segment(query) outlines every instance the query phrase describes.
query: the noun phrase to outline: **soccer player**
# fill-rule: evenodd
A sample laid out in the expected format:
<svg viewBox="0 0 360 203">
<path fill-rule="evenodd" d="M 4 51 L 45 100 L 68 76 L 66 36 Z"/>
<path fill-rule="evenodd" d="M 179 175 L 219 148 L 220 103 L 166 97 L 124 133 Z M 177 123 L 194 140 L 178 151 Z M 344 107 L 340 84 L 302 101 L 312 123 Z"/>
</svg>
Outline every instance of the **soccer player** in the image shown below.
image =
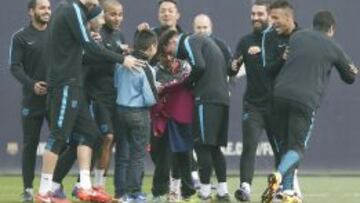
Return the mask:
<svg viewBox="0 0 360 203">
<path fill-rule="evenodd" d="M 178 25 L 178 22 L 181 16 L 178 6 L 178 1 L 176 0 L 160 0 L 158 4 L 159 5 L 158 14 L 158 18 L 160 25 L 160 26 L 152 28 L 151 29 L 153 31 L 160 37 L 162 33 L 168 29 L 176 30 L 179 34 L 183 32 L 182 28 Z M 145 29 L 150 29 L 150 26 L 148 23 L 144 22 L 138 25 L 138 31 Z"/>
<path fill-rule="evenodd" d="M 220 39 L 213 34 L 213 24 L 211 19 L 208 15 L 204 14 L 199 14 L 194 18 L 193 23 L 193 29 L 194 33 L 212 38 L 221 50 L 225 58 L 226 63 L 230 65 L 232 58 L 231 49 L 226 45 L 224 41 Z M 195 188 L 198 189 L 200 188 L 200 182 L 198 172 L 198 167 L 193 155 L 193 160 L 192 175 Z M 229 71 L 228 67 L 230 67 L 228 65 L 224 67 L 227 71 Z M 216 188 L 216 185 L 212 185 L 212 188 Z"/>
<path fill-rule="evenodd" d="M 63 188 L 62 183 L 63 180 L 72 167 L 75 162 L 77 158 L 77 146 L 79 142 L 78 137 L 73 135 L 70 138 L 66 147 L 59 157 L 54 173 L 52 187 L 52 196 L 61 199 L 66 200 L 66 195 Z M 105 22 L 104 20 L 103 11 L 100 6 L 97 6 L 87 13 L 87 19 L 88 21 L 87 26 L 90 31 L 91 36 L 95 41 L 101 45 L 102 40 L 99 32 Z M 88 73 L 94 62 L 91 56 L 85 54 L 83 61 L 83 68 L 84 72 L 82 74 L 83 83 L 89 81 L 87 78 Z M 98 156 L 97 156 L 100 151 L 102 142 L 102 137 L 99 131 L 99 135 L 95 145 L 93 145 L 94 153 L 92 157 L 92 163 L 91 168 L 93 168 L 95 160 Z M 92 93 L 89 89 L 87 83 L 85 83 L 85 90 L 87 106 L 89 106 L 89 102 L 93 99 Z M 80 179 L 78 175 L 78 179 L 73 189 L 72 195 L 76 197 L 78 187 L 79 185 Z M 97 186 L 94 182 L 94 189 L 104 190 L 104 188 Z"/>
<path fill-rule="evenodd" d="M 159 8 L 158 11 L 158 20 L 160 25 L 156 27 L 152 27 L 151 29 L 150 25 L 146 22 L 144 22 L 138 25 L 137 32 L 144 29 L 149 29 L 153 31 L 157 34 L 158 38 L 159 39 L 161 35 L 165 32 L 170 29 L 175 30 L 180 34 L 184 33 L 183 29 L 178 25 L 178 22 L 181 16 L 178 6 L 178 1 L 176 0 L 160 0 L 158 4 Z M 154 66 L 157 64 L 159 60 L 159 56 L 155 55 L 150 63 L 150 64 Z M 152 151 L 151 154 L 152 157 L 157 155 L 155 151 Z M 153 145 L 153 140 L 151 141 L 152 145 Z M 154 145 L 154 149 L 156 148 Z"/>
<path fill-rule="evenodd" d="M 194 146 L 198 157 L 199 171 L 201 184 L 200 191 L 200 197 L 203 201 L 207 202 L 211 201 L 211 187 L 210 180 L 213 168 L 214 166 L 218 180 L 217 201 L 226 202 L 230 201 L 226 180 L 226 160 L 220 148 L 222 146 L 227 146 L 228 115 L 229 95 L 229 89 L 227 79 L 228 72 L 226 68 L 227 64 L 221 49 L 220 49 L 212 38 L 201 35 L 181 36 L 178 40 L 178 52 L 177 56 L 185 57 L 192 65 L 192 71 L 188 80 L 189 86 L 194 86 L 195 108 L 195 114 L 193 126 Z M 183 36 L 184 40 L 181 40 Z"/>
<path fill-rule="evenodd" d="M 100 60 L 111 62 L 119 62 L 130 68 L 143 65 L 142 61 L 138 60 L 131 56 L 125 57 L 102 48 L 94 42 L 85 26 L 86 22 L 86 13 L 98 5 L 98 0 L 63 0 L 58 6 L 54 12 L 52 20 L 49 26 L 49 31 L 46 49 L 49 69 L 47 78 L 49 95 L 48 104 L 48 108 L 50 112 L 50 129 L 51 133 L 48 139 L 43 158 L 43 163 L 39 191 L 36 197 L 36 202 L 52 202 L 51 192 L 53 174 L 59 154 L 65 145 L 67 140 L 71 134 L 77 136 L 80 142 L 77 148 L 77 157 L 79 162 L 80 176 L 80 188 L 77 193 L 80 200 L 91 201 L 102 201 L 110 199 L 107 194 L 92 189 L 90 177 L 91 147 L 93 146 L 97 130 L 96 125 L 91 117 L 89 109 L 87 105 L 82 87 L 82 64 L 84 51 L 92 54 Z"/>
<path fill-rule="evenodd" d="M 26 27 L 19 30 L 13 35 L 10 48 L 10 70 L 14 77 L 22 84 L 23 94 L 21 114 L 22 114 L 23 141 L 22 164 L 23 188 L 24 186 L 23 198 L 23 202 L 33 202 L 33 184 L 36 159 L 36 153 L 39 141 L 40 133 L 44 119 L 48 120 L 46 109 L 46 99 L 47 91 L 46 74 L 47 68 L 43 54 L 46 36 L 46 32 L 51 15 L 50 4 L 49 0 L 30 0 L 28 3 L 28 13 L 31 19 L 30 24 Z"/>
<path fill-rule="evenodd" d="M 267 53 L 270 53 L 266 60 L 265 64 L 268 68 L 270 74 L 272 78 L 276 78 L 277 75 L 285 63 L 288 45 L 290 37 L 295 33 L 301 29 L 295 21 L 295 11 L 293 6 L 286 0 L 277 0 L 270 5 L 270 20 L 274 29 L 278 35 L 278 40 L 269 40 L 265 39 L 265 47 L 267 47 Z M 283 184 L 294 184 L 294 189 L 298 196 L 302 198 L 302 195 L 299 183 L 297 174 L 299 170 L 295 169 L 294 176 L 288 176 L 283 179 Z M 283 142 L 282 137 L 277 137 L 276 142 L 277 150 L 283 153 L 283 150 L 279 144 L 279 142 Z M 280 160 L 276 160 L 276 164 L 277 166 Z M 276 195 L 274 200 L 278 199 Z M 279 134 L 275 133 L 276 137 Z M 270 119 L 273 121 L 276 119 Z"/>
<path fill-rule="evenodd" d="M 271 89 L 273 80 L 269 73 L 269 67 L 263 66 L 267 60 L 266 56 L 271 54 L 263 42 L 272 40 L 277 41 L 277 34 L 268 30 L 272 29 L 269 25 L 269 1 L 263 0 L 256 0 L 252 6 L 251 11 L 251 19 L 253 28 L 253 32 L 241 38 L 238 44 L 234 56 L 233 67 L 234 75 L 238 71 L 243 63 L 245 64 L 247 83 L 246 89 L 243 100 L 243 118 L 242 122 L 243 138 L 243 149 L 241 157 L 240 174 L 240 187 L 235 193 L 235 198 L 240 201 L 250 201 L 251 187 L 253 177 L 257 145 L 260 137 L 264 130 L 265 130 L 274 153 L 276 159 L 279 153 L 276 147 L 276 140 L 271 129 L 269 108 L 271 105 Z"/>
<path fill-rule="evenodd" d="M 97 153 L 96 162 L 96 166 L 94 172 L 94 186 L 99 187 L 104 189 L 106 184 L 106 175 L 110 160 L 113 145 L 116 107 L 116 90 L 114 87 L 114 77 L 115 63 L 106 63 L 102 64 L 91 65 L 86 81 L 86 89 L 93 99 L 92 104 L 95 119 L 102 135 L 102 144 L 100 152 Z M 120 27 L 123 20 L 123 7 L 117 0 L 106 0 L 101 3 L 104 10 L 104 15 L 105 23 L 99 32 L 101 37 L 101 42 L 104 47 L 110 50 L 121 54 L 122 53 L 127 51 L 127 46 L 125 43 L 125 38 L 123 34 L 120 30 Z"/>
<path fill-rule="evenodd" d="M 313 30 L 309 30 L 299 31 L 290 38 L 287 60 L 284 66 L 281 70 L 275 82 L 274 89 L 274 114 L 276 117 L 276 133 L 283 137 L 284 143 L 284 152 L 276 172 L 270 175 L 268 179 L 268 187 L 262 197 L 262 202 L 271 202 L 272 196 L 278 188 L 284 176 L 292 176 L 295 168 L 299 165 L 304 155 L 313 127 L 314 117 L 319 107 L 333 67 L 335 67 L 344 83 L 353 84 L 358 71 L 349 58 L 336 42 L 332 38 L 335 32 L 335 20 L 330 11 L 320 11 L 313 17 Z M 302 201 L 293 191 L 292 184 L 283 183 L 283 187 L 284 193 L 282 201 L 284 203 L 293 202 L 297 203 Z"/>
<path fill-rule="evenodd" d="M 295 15 L 295 11 L 293 6 L 286 0 L 277 0 L 271 4 L 269 8 L 270 18 L 270 24 L 273 26 L 267 30 L 267 33 L 271 35 L 271 31 L 272 33 L 274 29 L 278 35 L 277 40 L 272 40 L 270 36 L 269 40 L 265 37 L 264 42 L 265 47 L 268 47 L 270 54 L 267 59 L 263 66 L 268 66 L 270 70 L 270 75 L 275 78 L 283 65 L 285 61 L 283 55 L 286 50 L 288 46 L 289 38 L 297 31 L 301 29 L 296 22 Z"/>
<path fill-rule="evenodd" d="M 160 0 L 159 3 L 158 18 L 160 25 L 161 26 L 154 29 L 154 30 L 157 34 L 161 34 L 159 32 L 162 26 L 163 27 L 168 27 L 171 29 L 176 30 L 181 33 L 182 31 L 181 27 L 178 24 L 179 18 L 180 20 L 181 15 L 179 11 L 178 4 L 177 0 Z"/>
</svg>

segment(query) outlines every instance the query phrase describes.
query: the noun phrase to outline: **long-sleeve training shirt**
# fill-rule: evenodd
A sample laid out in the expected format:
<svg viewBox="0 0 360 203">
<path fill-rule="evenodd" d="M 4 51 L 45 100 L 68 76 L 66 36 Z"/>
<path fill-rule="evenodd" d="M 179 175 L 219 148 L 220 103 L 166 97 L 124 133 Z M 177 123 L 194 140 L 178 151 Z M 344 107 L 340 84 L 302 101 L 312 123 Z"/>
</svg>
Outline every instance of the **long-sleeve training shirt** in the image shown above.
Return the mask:
<svg viewBox="0 0 360 203">
<path fill-rule="evenodd" d="M 234 54 L 234 59 L 239 59 L 237 58 L 242 57 L 242 62 L 244 63 L 246 72 L 247 84 L 246 89 L 244 95 L 244 100 L 252 105 L 262 109 L 266 110 L 270 102 L 272 90 L 273 80 L 269 73 L 271 68 L 266 66 L 266 64 L 269 60 L 277 59 L 274 50 L 270 50 L 270 46 L 266 46 L 268 41 L 272 41 L 275 45 L 277 42 L 277 34 L 269 27 L 260 32 L 253 32 L 241 38 L 237 46 L 236 50 Z M 259 53 L 253 54 L 249 53 L 250 49 L 255 49 L 259 49 Z"/>
<path fill-rule="evenodd" d="M 116 63 L 96 63 L 94 64 L 90 64 L 87 76 L 85 81 L 86 89 L 89 95 L 96 100 L 105 102 L 111 104 L 115 103 L 116 97 L 116 90 L 114 86 L 114 75 Z M 124 53 L 121 47 L 125 42 L 125 38 L 122 32 L 118 30 L 114 30 L 110 28 L 105 24 L 100 31 L 100 34 L 102 38 L 101 44 L 107 49 L 115 52 L 120 54 Z"/>
<path fill-rule="evenodd" d="M 275 82 L 274 91 L 274 97 L 290 100 L 306 106 L 315 111 L 319 106 L 325 89 L 329 80 L 332 68 L 335 67 L 343 81 L 349 84 L 353 83 L 355 79 L 355 75 L 350 70 L 350 66 L 351 62 L 347 56 L 337 43 L 322 33 L 315 31 L 306 30 L 297 32 L 290 38 L 289 47 L 289 53 L 288 58 L 284 66 L 281 70 Z"/>
<path fill-rule="evenodd" d="M 86 15 L 87 11 L 85 6 L 78 0 L 63 0 L 57 7 L 52 16 L 52 19 L 49 26 L 49 33 L 46 52 L 49 66 L 48 77 L 48 82 L 50 87 L 60 87 L 64 85 L 69 85 L 82 86 L 81 78 L 83 74 L 82 61 L 83 63 L 83 53 L 85 52 L 103 61 L 112 63 L 117 62 L 122 63 L 125 58 L 121 55 L 110 51 L 105 48 L 100 46 L 92 39 L 86 26 L 87 20 Z"/>
<path fill-rule="evenodd" d="M 210 36 L 215 42 L 221 50 L 223 54 L 225 59 L 227 72 L 230 77 L 231 75 L 231 69 L 232 55 L 230 47 L 226 45 L 226 43 L 221 39 L 213 35 L 210 35 Z"/>
<path fill-rule="evenodd" d="M 43 57 L 43 53 L 46 36 L 46 31 L 40 31 L 36 29 L 31 25 L 27 26 L 14 33 L 11 41 L 10 50 L 10 56 L 9 60 L 10 68 L 12 75 L 22 84 L 23 88 L 23 96 L 22 105 L 29 107 L 40 107 L 44 108 L 46 101 L 46 95 L 40 96 L 36 95 L 34 91 L 34 84 L 39 81 L 46 81 L 46 75 L 47 67 L 45 61 Z"/>
<path fill-rule="evenodd" d="M 244 96 L 244 101 L 249 103 L 254 106 L 263 111 L 267 111 L 271 103 L 274 80 L 285 62 L 282 56 L 287 46 L 290 35 L 278 35 L 272 27 L 266 27 L 260 32 L 253 32 L 241 38 L 234 54 L 234 59 L 242 58 L 242 62 L 244 63 L 246 72 L 247 84 Z M 255 48 L 260 50 L 257 54 L 252 54 L 248 51 Z M 297 27 L 294 32 L 298 30 Z"/>
<path fill-rule="evenodd" d="M 183 60 L 182 56 L 185 56 L 192 66 L 192 71 L 188 80 L 189 83 L 194 83 L 194 94 L 196 102 L 205 103 L 210 103 L 224 105 L 229 105 L 229 86 L 227 81 L 228 69 L 228 64 L 225 60 L 225 57 L 221 49 L 211 37 L 194 34 L 187 37 L 183 40 L 179 40 L 180 43 L 178 47 L 177 55 Z"/>
</svg>

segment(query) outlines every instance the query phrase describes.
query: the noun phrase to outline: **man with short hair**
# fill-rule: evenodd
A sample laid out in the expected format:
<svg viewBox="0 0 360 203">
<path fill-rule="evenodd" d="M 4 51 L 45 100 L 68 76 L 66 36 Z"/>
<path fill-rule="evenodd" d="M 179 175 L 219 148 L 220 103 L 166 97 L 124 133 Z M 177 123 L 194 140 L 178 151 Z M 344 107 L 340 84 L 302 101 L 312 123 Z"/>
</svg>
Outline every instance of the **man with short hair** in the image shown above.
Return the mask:
<svg viewBox="0 0 360 203">
<path fill-rule="evenodd" d="M 180 20 L 181 15 L 178 8 L 178 4 L 176 0 L 160 0 L 159 3 L 159 8 L 158 19 L 162 27 L 166 27 L 165 26 L 175 30 L 180 31 L 179 29 L 180 29 L 178 25 L 177 25 L 179 18 Z M 157 30 L 153 30 L 156 32 L 157 32 Z"/>
<path fill-rule="evenodd" d="M 94 116 L 100 131 L 103 136 L 101 137 L 102 145 L 95 156 L 96 162 L 94 172 L 94 186 L 105 189 L 107 172 L 112 151 L 116 122 L 115 124 L 116 116 L 115 118 L 116 104 L 116 90 L 114 87 L 114 79 L 115 63 L 105 63 L 99 64 L 90 65 L 90 69 L 86 78 L 85 84 L 87 92 L 93 100 L 92 105 Z M 116 0 L 106 0 L 101 3 L 104 10 L 104 15 L 105 23 L 100 30 L 101 44 L 107 49 L 121 54 L 127 51 L 124 34 L 120 31 L 120 27 L 123 21 L 123 14 L 124 16 L 123 6 Z"/>
<path fill-rule="evenodd" d="M 149 29 L 153 31 L 160 37 L 162 33 L 163 33 L 167 30 L 170 29 L 178 31 L 178 33 L 183 33 L 183 32 L 182 28 L 178 25 L 178 22 L 181 16 L 178 6 L 178 1 L 176 0 L 160 0 L 158 4 L 159 5 L 158 14 L 158 20 L 160 24 L 160 26 L 152 28 L 150 26 L 147 22 L 144 22 L 138 25 L 137 30 L 137 32 L 145 29 Z"/>
<path fill-rule="evenodd" d="M 270 10 L 270 21 L 272 25 L 279 35 L 289 35 L 294 32 L 297 26 L 295 20 L 295 14 L 294 7 L 286 0 L 277 0 L 271 4 L 269 8 Z"/>
<path fill-rule="evenodd" d="M 194 32 L 199 34 L 208 35 L 208 36 L 212 34 L 213 30 L 213 25 L 211 20 L 209 16 L 205 14 L 199 14 L 194 18 L 193 23 L 193 28 Z"/>
<path fill-rule="evenodd" d="M 225 60 L 226 65 L 224 66 L 223 67 L 228 74 L 232 76 L 232 72 L 229 68 L 231 64 L 232 56 L 231 49 L 226 45 L 224 41 L 213 34 L 213 24 L 211 18 L 207 15 L 202 13 L 197 15 L 196 15 L 193 21 L 193 30 L 195 34 L 198 34 L 203 36 L 208 37 L 216 43 L 216 44 L 220 49 L 221 50 Z M 220 185 L 224 183 L 220 183 L 220 184 L 211 186 L 219 190 L 221 190 Z M 223 164 L 220 162 L 214 162 L 214 164 Z M 218 170 L 215 170 L 216 175 L 218 172 Z M 215 166 L 215 168 L 220 168 L 219 166 Z M 193 170 L 193 174 L 197 174 L 194 172 Z M 193 168 L 197 170 L 199 169 L 195 168 Z"/>
<path fill-rule="evenodd" d="M 225 59 L 227 63 L 231 63 L 231 49 L 226 45 L 224 41 L 213 35 L 213 24 L 211 19 L 208 15 L 204 14 L 199 14 L 194 18 L 193 23 L 193 27 L 194 33 L 203 35 L 211 37 L 216 43 L 222 51 L 224 55 Z M 228 66 L 224 67 L 227 68 L 228 68 Z"/>
<path fill-rule="evenodd" d="M 223 53 L 215 41 L 208 37 L 198 34 L 194 34 L 189 36 L 179 36 L 177 56 L 181 58 L 186 59 L 192 64 L 192 71 L 188 80 L 188 85 L 194 87 L 195 107 L 193 126 L 194 147 L 198 157 L 199 171 L 201 184 L 200 188 L 199 195 L 203 202 L 211 202 L 211 187 L 210 180 L 213 168 L 215 168 L 216 174 L 218 180 L 217 199 L 218 202 L 230 202 L 228 191 L 226 173 L 226 161 L 220 147 L 227 146 L 229 89 L 227 79 L 228 72 L 227 67 L 228 63 L 226 61 Z"/>
<path fill-rule="evenodd" d="M 80 189 L 76 192 L 79 199 L 83 201 L 107 201 L 110 199 L 109 195 L 100 191 L 92 189 L 90 177 L 91 148 L 96 138 L 97 128 L 91 117 L 82 86 L 83 68 L 82 70 L 83 54 L 84 51 L 92 55 L 101 61 L 106 61 L 112 63 L 116 62 L 121 63 L 130 68 L 143 65 L 143 62 L 138 60 L 131 56 L 123 56 L 100 47 L 90 36 L 89 32 L 86 27 L 87 18 L 86 14 L 98 5 L 98 0 L 62 0 L 56 9 L 49 27 L 49 37 L 47 41 L 47 49 L 49 70 L 47 79 L 49 88 L 48 108 L 50 112 L 50 129 L 51 133 L 48 139 L 43 158 L 43 164 L 41 176 L 39 192 L 36 198 L 36 202 L 53 202 L 52 197 L 50 192 L 52 188 L 52 180 L 53 174 L 59 154 L 65 145 L 70 135 L 76 136 L 79 141 L 77 149 L 77 157 L 79 162 L 80 176 Z"/>
<path fill-rule="evenodd" d="M 301 29 L 296 22 L 295 17 L 295 10 L 293 6 L 289 1 L 285 0 L 277 0 L 270 5 L 270 19 L 273 28 L 278 35 L 277 40 L 269 40 L 265 39 L 265 47 L 267 47 L 267 53 L 271 52 L 271 56 L 267 57 L 265 64 L 269 69 L 269 74 L 273 79 L 277 76 L 284 64 L 287 56 L 289 40 L 291 36 Z M 282 185 L 286 188 L 284 185 L 289 184 L 294 185 L 294 189 L 298 196 L 302 199 L 302 194 L 299 183 L 297 174 L 299 170 L 295 169 L 294 175 L 285 176 Z M 275 131 L 276 139 L 276 146 L 281 155 L 282 152 L 283 154 L 283 150 L 280 143 L 284 142 L 284 138 L 280 137 Z M 279 165 L 280 160 L 276 160 L 276 165 Z M 271 119 L 272 122 L 276 119 Z"/>
<path fill-rule="evenodd" d="M 268 182 L 268 187 L 262 197 L 262 202 L 266 203 L 271 202 L 272 196 L 278 189 L 285 176 L 293 176 L 294 171 L 301 161 L 305 151 L 313 129 L 314 117 L 321 103 L 322 97 L 329 81 L 331 70 L 335 67 L 343 81 L 348 84 L 352 84 L 355 80 L 358 70 L 353 64 L 345 53 L 340 47 L 332 38 L 335 32 L 335 20 L 330 11 L 320 11 L 313 17 L 313 30 L 309 30 L 299 31 L 292 36 L 289 43 L 289 50 L 287 60 L 275 81 L 274 90 L 274 112 L 276 123 L 276 132 L 283 138 L 284 142 L 282 147 L 284 150 L 281 160 L 276 172 L 269 175 Z M 285 178 L 283 185 L 283 191 L 282 203 L 300 203 L 303 201 L 294 193 L 292 184 L 287 184 Z"/>
<path fill-rule="evenodd" d="M 277 159 L 279 153 L 276 147 L 276 140 L 271 129 L 269 107 L 271 104 L 272 77 L 269 76 L 270 68 L 263 65 L 268 61 L 268 56 L 275 54 L 269 51 L 263 42 L 270 41 L 276 41 L 277 37 L 276 33 L 270 31 L 269 20 L 269 15 L 268 11 L 270 3 L 266 0 L 256 0 L 252 6 L 250 16 L 253 28 L 253 32 L 241 38 L 238 44 L 234 56 L 233 67 L 233 74 L 237 73 L 243 62 L 246 70 L 247 85 L 243 100 L 243 116 L 242 123 L 243 147 L 240 164 L 240 188 L 234 193 L 237 200 L 245 202 L 250 201 L 252 178 L 253 180 L 256 152 L 259 139 L 265 129 L 266 134 L 274 152 L 275 159 Z"/>
<path fill-rule="evenodd" d="M 268 47 L 268 52 L 272 52 L 272 56 L 269 57 L 264 64 L 264 66 L 268 66 L 270 70 L 269 73 L 274 79 L 278 73 L 283 65 L 285 61 L 284 54 L 288 46 L 289 38 L 297 31 L 301 29 L 296 22 L 295 15 L 295 11 L 293 5 L 286 0 L 278 0 L 269 5 L 270 23 L 273 26 L 266 32 L 273 32 L 274 29 L 278 35 L 277 40 L 269 40 L 265 39 L 264 44 L 265 47 Z"/>
<path fill-rule="evenodd" d="M 46 36 L 46 32 L 51 15 L 50 4 L 49 0 L 30 0 L 28 3 L 28 13 L 31 19 L 30 24 L 26 27 L 21 29 L 14 34 L 11 41 L 10 52 L 10 70 L 13 75 L 23 86 L 22 91 L 23 95 L 21 115 L 22 114 L 23 141 L 22 164 L 22 171 L 24 191 L 23 194 L 23 202 L 33 202 L 33 184 L 36 159 L 36 155 L 41 129 L 44 119 L 48 120 L 46 109 L 46 99 L 47 91 L 46 74 L 47 68 L 43 54 Z"/>
<path fill-rule="evenodd" d="M 158 3 L 159 8 L 158 11 L 158 20 L 160 25 L 156 27 L 152 27 L 151 29 L 150 25 L 146 22 L 144 22 L 138 25 L 135 35 L 140 31 L 145 29 L 149 29 L 153 31 L 157 34 L 158 38 L 159 39 L 163 33 L 170 29 L 175 30 L 181 35 L 185 32 L 182 29 L 178 24 L 178 22 L 181 16 L 178 6 L 178 1 L 176 0 L 160 0 Z M 158 55 L 155 55 L 151 61 L 150 64 L 152 65 L 156 65 L 159 60 L 159 59 Z"/>
</svg>

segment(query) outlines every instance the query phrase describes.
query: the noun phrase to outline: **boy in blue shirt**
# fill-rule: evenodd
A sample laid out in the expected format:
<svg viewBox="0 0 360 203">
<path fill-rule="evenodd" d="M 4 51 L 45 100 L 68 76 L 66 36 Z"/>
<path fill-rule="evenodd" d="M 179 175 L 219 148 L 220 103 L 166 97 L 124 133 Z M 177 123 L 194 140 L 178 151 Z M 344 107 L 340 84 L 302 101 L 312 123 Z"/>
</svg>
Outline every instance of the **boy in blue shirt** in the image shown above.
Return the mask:
<svg viewBox="0 0 360 203">
<path fill-rule="evenodd" d="M 150 107 L 156 103 L 157 96 L 154 77 L 152 68 L 148 63 L 145 67 L 138 70 L 139 71 L 128 70 L 121 65 L 117 66 L 115 74 L 115 86 L 117 89 L 117 97 L 116 101 L 117 105 L 118 129 L 118 134 L 116 138 L 115 181 L 115 185 L 116 191 L 115 198 L 122 202 L 132 200 L 137 203 L 141 203 L 146 202 L 146 196 L 141 192 L 144 169 L 144 165 L 146 149 L 150 136 L 151 129 L 150 120 Z M 134 38 L 134 50 L 132 54 L 134 57 L 148 62 L 155 54 L 157 50 L 157 38 L 156 34 L 147 30 L 143 30 Z"/>
</svg>

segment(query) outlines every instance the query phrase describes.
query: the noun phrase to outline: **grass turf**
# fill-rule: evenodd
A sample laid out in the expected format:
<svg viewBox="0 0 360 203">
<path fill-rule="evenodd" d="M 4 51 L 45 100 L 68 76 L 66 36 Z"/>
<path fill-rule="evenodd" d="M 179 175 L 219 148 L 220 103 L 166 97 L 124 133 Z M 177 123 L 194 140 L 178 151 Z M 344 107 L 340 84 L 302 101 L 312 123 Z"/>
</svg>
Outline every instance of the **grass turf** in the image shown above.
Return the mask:
<svg viewBox="0 0 360 203">
<path fill-rule="evenodd" d="M 360 177 L 334 177 L 330 176 L 320 177 L 304 176 L 306 177 L 300 177 L 300 182 L 305 198 L 305 203 L 360 203 Z M 0 203 L 10 203 L 21 202 L 22 182 L 21 177 L 17 176 L 0 176 Z M 260 202 L 259 199 L 262 192 L 265 187 L 265 182 L 266 178 L 263 176 L 257 176 L 254 180 L 252 202 Z M 66 193 L 70 195 L 73 183 L 76 179 L 76 177 L 71 176 L 66 178 L 64 182 Z M 233 199 L 233 193 L 238 185 L 238 178 L 234 177 L 230 177 L 228 182 L 229 184 L 229 189 Z M 144 191 L 148 193 L 150 192 L 151 182 L 151 177 L 146 177 L 144 183 Z M 112 178 L 109 178 L 107 182 L 107 188 L 112 194 L 113 190 Z M 39 178 L 37 177 L 35 181 L 35 188 L 37 188 L 39 183 Z M 234 198 L 232 202 L 236 202 Z"/>
</svg>

